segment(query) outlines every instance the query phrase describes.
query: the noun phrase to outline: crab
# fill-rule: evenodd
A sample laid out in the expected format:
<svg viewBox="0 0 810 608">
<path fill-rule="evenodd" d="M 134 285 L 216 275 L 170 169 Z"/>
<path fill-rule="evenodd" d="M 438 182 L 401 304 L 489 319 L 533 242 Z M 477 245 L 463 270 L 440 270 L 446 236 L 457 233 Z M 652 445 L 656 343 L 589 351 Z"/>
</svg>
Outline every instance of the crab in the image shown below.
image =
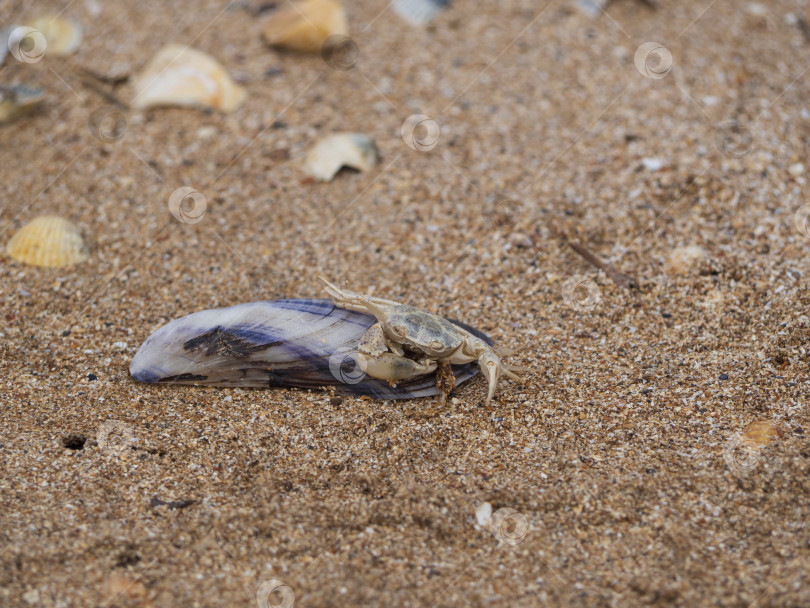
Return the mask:
<svg viewBox="0 0 810 608">
<path fill-rule="evenodd" d="M 438 370 L 437 377 L 440 392 L 445 397 L 454 386 L 447 386 L 449 367 L 476 361 L 488 383 L 487 406 L 491 402 L 499 377 L 504 375 L 514 380 L 524 381 L 514 373 L 515 369 L 503 364 L 494 349 L 485 341 L 459 326 L 440 316 L 425 310 L 398 302 L 341 289 L 319 275 L 336 307 L 373 315 L 379 321 L 369 328 L 358 344 L 358 363 L 365 373 L 374 378 L 385 380 L 391 383 Z"/>
</svg>

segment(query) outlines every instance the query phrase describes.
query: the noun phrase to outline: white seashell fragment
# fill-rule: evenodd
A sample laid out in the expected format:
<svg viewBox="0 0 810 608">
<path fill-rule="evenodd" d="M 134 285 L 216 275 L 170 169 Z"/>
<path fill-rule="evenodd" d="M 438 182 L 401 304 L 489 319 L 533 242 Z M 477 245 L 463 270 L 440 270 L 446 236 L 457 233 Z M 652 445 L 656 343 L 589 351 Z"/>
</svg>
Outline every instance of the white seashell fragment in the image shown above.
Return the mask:
<svg viewBox="0 0 810 608">
<path fill-rule="evenodd" d="M 202 51 L 178 44 L 170 44 L 161 49 L 135 79 L 135 96 L 132 103 L 133 108 L 142 109 L 158 106 L 181 106 L 203 108 L 213 108 L 228 113 L 233 111 L 242 103 L 246 94 L 245 90 L 234 82 L 222 66 L 214 59 Z"/>
<path fill-rule="evenodd" d="M 576 0 L 577 7 L 584 13 L 590 17 L 594 18 L 599 16 L 605 9 L 611 0 Z"/>
<path fill-rule="evenodd" d="M 438 13 L 447 8 L 449 4 L 449 0 L 394 0 L 392 5 L 395 12 L 407 21 L 413 25 L 422 26 L 426 25 L 436 17 Z"/>
<path fill-rule="evenodd" d="M 368 171 L 379 161 L 379 151 L 372 139 L 365 135 L 357 133 L 339 133 L 324 138 L 313 147 L 308 154 L 304 166 L 305 173 L 320 181 L 330 182 L 342 167 L 347 167 L 361 171 Z"/>
<path fill-rule="evenodd" d="M 46 53 L 59 56 L 72 54 L 78 49 L 82 39 L 83 33 L 82 27 L 77 23 L 71 20 L 60 17 L 44 17 L 35 20 L 30 26 L 42 33 L 46 41 Z"/>
</svg>

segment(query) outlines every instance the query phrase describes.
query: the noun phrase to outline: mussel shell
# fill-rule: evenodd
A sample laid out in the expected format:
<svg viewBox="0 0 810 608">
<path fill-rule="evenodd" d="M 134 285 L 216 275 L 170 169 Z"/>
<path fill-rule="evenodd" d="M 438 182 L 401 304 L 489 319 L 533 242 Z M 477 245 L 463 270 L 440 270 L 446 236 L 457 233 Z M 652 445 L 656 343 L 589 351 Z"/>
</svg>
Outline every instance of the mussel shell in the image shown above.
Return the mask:
<svg viewBox="0 0 810 608">
<path fill-rule="evenodd" d="M 367 376 L 357 364 L 356 347 L 363 335 L 377 321 L 373 316 L 336 307 L 330 299 L 288 299 L 256 302 L 194 313 L 172 321 L 158 329 L 145 341 L 132 360 L 129 373 L 140 382 L 204 385 L 231 387 L 286 387 L 316 389 L 332 387 L 337 393 L 347 395 L 365 395 L 382 399 L 404 399 L 438 394 L 434 372 L 395 385 Z M 477 362 L 452 367 L 458 385 L 478 373 Z M 490 343 L 487 335 L 462 323 L 452 322 Z"/>
</svg>

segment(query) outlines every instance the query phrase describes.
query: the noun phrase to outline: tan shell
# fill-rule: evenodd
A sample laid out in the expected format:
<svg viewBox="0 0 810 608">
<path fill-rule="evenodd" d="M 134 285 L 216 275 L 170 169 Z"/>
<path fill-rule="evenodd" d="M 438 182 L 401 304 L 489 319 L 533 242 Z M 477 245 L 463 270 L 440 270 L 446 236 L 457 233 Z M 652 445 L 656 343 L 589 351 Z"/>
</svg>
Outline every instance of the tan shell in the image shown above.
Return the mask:
<svg viewBox="0 0 810 608">
<path fill-rule="evenodd" d="M 773 440 L 784 436 L 784 430 L 779 423 L 772 420 L 756 420 L 747 425 L 741 434 L 741 439 L 754 443 L 758 446 L 765 446 Z"/>
<path fill-rule="evenodd" d="M 30 26 L 41 32 L 45 38 L 46 44 L 46 53 L 56 55 L 68 55 L 74 53 L 78 48 L 81 42 L 83 33 L 81 26 L 73 21 L 59 17 L 44 17 L 35 20 Z"/>
<path fill-rule="evenodd" d="M 47 215 L 36 218 L 22 227 L 12 238 L 8 244 L 7 249 L 8 254 L 17 261 L 36 266 L 51 267 L 61 267 L 68 266 L 88 260 L 89 252 L 78 229 L 72 222 L 57 216 Z"/>
<path fill-rule="evenodd" d="M 379 160 L 379 151 L 372 139 L 365 135 L 357 133 L 337 133 L 321 140 L 311 149 L 306 158 L 304 165 L 304 171 L 309 175 L 320 181 L 331 181 L 342 167 L 348 167 L 361 171 L 369 171 Z"/>
<path fill-rule="evenodd" d="M 320 53 L 324 43 L 330 36 L 337 35 L 348 36 L 348 24 L 345 12 L 341 4 L 334 0 L 304 0 L 292 6 L 286 6 L 273 15 L 265 24 L 262 31 L 263 38 L 268 45 L 306 53 Z"/>
<path fill-rule="evenodd" d="M 202 51 L 177 44 L 169 44 L 159 51 L 136 78 L 134 84 L 136 93 L 131 107 L 142 109 L 158 106 L 181 106 L 218 109 L 224 112 L 232 112 L 242 103 L 246 94 L 245 90 L 234 82 L 219 62 Z"/>
</svg>

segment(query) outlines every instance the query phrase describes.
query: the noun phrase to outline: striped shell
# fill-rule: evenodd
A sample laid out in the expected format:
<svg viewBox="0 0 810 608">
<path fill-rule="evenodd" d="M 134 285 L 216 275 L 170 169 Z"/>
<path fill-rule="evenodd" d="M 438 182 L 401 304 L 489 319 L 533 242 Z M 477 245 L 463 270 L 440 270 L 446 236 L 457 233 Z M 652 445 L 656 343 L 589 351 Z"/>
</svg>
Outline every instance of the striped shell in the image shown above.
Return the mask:
<svg viewBox="0 0 810 608">
<path fill-rule="evenodd" d="M 365 375 L 356 360 L 357 346 L 364 333 L 377 321 L 373 316 L 336 307 L 331 300 L 311 299 L 290 299 L 256 302 L 194 313 L 167 323 L 149 337 L 134 356 L 129 371 L 137 381 L 234 387 L 290 387 L 314 389 L 332 387 L 340 394 L 369 396 L 381 399 L 404 399 L 438 394 L 435 373 L 420 376 L 394 385 Z M 457 385 L 478 373 L 477 363 L 453 366 Z M 461 323 L 456 324 L 489 342 L 485 335 Z"/>
<path fill-rule="evenodd" d="M 86 261 L 89 256 L 89 251 L 81 236 L 79 229 L 71 222 L 58 216 L 47 215 L 36 218 L 21 228 L 8 243 L 7 252 L 15 260 L 32 265 L 46 267 L 63 267 Z"/>
<path fill-rule="evenodd" d="M 161 49 L 143 69 L 135 80 L 135 96 L 132 103 L 133 108 L 142 109 L 158 106 L 181 106 L 203 108 L 213 108 L 228 113 L 233 111 L 243 102 L 246 95 L 245 90 L 234 82 L 219 62 L 202 51 L 178 44 L 170 44 Z"/>
</svg>

